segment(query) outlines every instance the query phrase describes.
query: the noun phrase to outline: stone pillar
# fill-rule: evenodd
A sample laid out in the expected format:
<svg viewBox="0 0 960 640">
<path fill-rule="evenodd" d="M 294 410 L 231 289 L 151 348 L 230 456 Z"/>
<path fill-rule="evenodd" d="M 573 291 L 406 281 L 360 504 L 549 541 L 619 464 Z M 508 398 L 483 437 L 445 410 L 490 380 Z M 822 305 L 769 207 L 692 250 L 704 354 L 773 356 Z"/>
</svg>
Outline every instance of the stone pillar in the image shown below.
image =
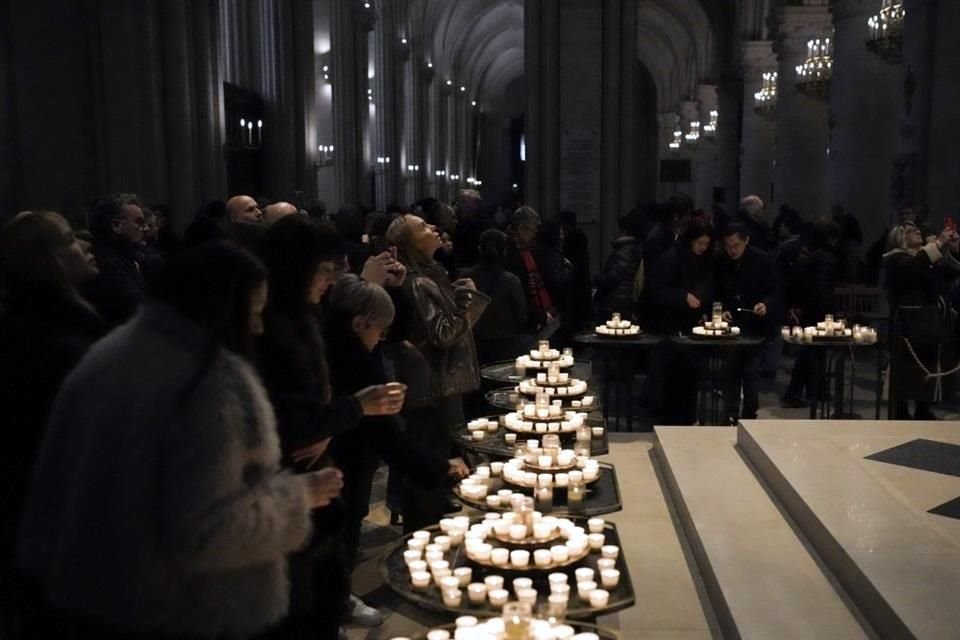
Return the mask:
<svg viewBox="0 0 960 640">
<path fill-rule="evenodd" d="M 683 135 L 681 146 L 681 156 L 690 159 L 691 179 L 689 183 L 678 183 L 676 192 L 683 193 L 691 197 L 694 201 L 694 207 L 700 207 L 701 203 L 697 201 L 697 195 L 696 190 L 702 166 L 702 158 L 704 154 L 703 147 L 705 143 L 702 137 L 702 123 L 700 119 L 700 112 L 698 103 L 691 100 L 686 100 L 679 103 L 681 120 L 680 125 Z M 700 122 L 701 138 L 697 143 L 689 145 L 686 141 L 686 136 L 690 131 L 693 121 Z"/>
<path fill-rule="evenodd" d="M 697 88 L 699 119 L 701 123 L 701 141 L 694 200 L 699 208 L 710 211 L 713 201 L 713 188 L 718 184 L 718 152 L 716 136 L 716 132 L 710 137 L 704 135 L 704 129 L 710 121 L 710 111 L 717 109 L 718 105 L 717 89 L 715 85 L 700 84 Z"/>
<path fill-rule="evenodd" d="M 878 9 L 873 3 L 865 3 L 860 0 L 835 0 L 832 7 L 835 30 L 835 42 L 831 96 L 832 125 L 828 169 L 831 205 L 840 205 L 858 217 L 867 243 L 874 241 L 886 227 L 892 207 L 890 186 L 896 147 L 896 122 L 899 103 L 897 68 L 886 63 L 866 49 L 865 42 L 868 36 L 867 18 Z"/>
<path fill-rule="evenodd" d="M 716 142 L 718 158 L 716 184 L 723 188 L 723 201 L 719 203 L 731 215 L 736 208 L 739 200 L 740 174 L 740 131 L 743 112 L 748 106 L 743 103 L 743 83 L 739 77 L 730 71 L 722 80 L 717 90 L 718 98 L 719 121 L 716 136 Z"/>
<path fill-rule="evenodd" d="M 826 103 L 799 93 L 796 88 L 796 66 L 805 62 L 808 39 L 829 35 L 831 27 L 830 16 L 826 6 L 782 6 L 777 14 L 777 38 L 775 46 L 779 64 L 778 71 L 777 135 L 774 203 L 767 209 L 772 211 L 782 203 L 797 209 L 808 221 L 829 215 L 826 168 L 828 140 L 828 107 Z"/>
<path fill-rule="evenodd" d="M 680 157 L 679 151 L 672 151 L 669 146 L 674 139 L 673 133 L 680 126 L 680 118 L 675 112 L 657 113 L 658 134 L 657 149 L 657 155 L 660 160 Z M 657 174 L 657 201 L 661 202 L 669 198 L 674 192 L 674 184 L 663 182 L 660 173 L 660 165 L 658 161 Z"/>
<path fill-rule="evenodd" d="M 619 115 L 620 145 L 620 195 L 618 212 L 621 216 L 638 205 L 638 190 L 640 178 L 638 174 L 638 160 L 641 147 L 638 134 L 641 127 L 637 111 L 637 78 L 639 62 L 637 54 L 637 0 L 621 0 L 621 14 L 619 34 L 620 62 L 620 111 Z"/>
<path fill-rule="evenodd" d="M 542 129 L 543 100 L 540 74 L 542 69 L 541 62 L 541 22 L 540 17 L 543 0 L 524 0 L 524 63 L 528 88 L 528 100 L 525 118 L 525 133 L 526 149 L 524 199 L 527 204 L 538 210 L 542 204 L 542 190 L 543 186 L 542 169 L 543 158 L 540 149 L 540 144 L 543 136 Z"/>
<path fill-rule="evenodd" d="M 762 87 L 762 76 L 764 72 L 777 70 L 777 64 L 771 41 L 745 41 L 742 46 L 743 68 L 743 111 L 741 133 L 741 149 L 740 198 L 750 195 L 758 195 L 768 204 L 773 197 L 775 138 L 775 122 L 759 116 L 754 110 L 754 94 Z M 735 207 L 740 203 L 736 201 L 731 204 Z"/>
<path fill-rule="evenodd" d="M 960 3 L 940 0 L 936 24 L 936 32 L 933 39 L 935 46 L 935 58 L 930 119 L 931 123 L 929 141 L 927 199 L 930 223 L 939 224 L 943 217 L 950 216 L 956 221 L 960 218 L 960 140 L 957 131 L 957 117 L 960 100 L 960 79 L 956 72 L 960 65 L 960 53 L 956 44 L 956 35 L 960 26 Z"/>
<path fill-rule="evenodd" d="M 333 92 L 333 111 L 334 121 L 336 186 L 335 201 L 330 206 L 331 211 L 343 204 L 356 204 L 364 191 L 364 182 L 366 175 L 363 147 L 363 125 L 368 105 L 366 90 L 367 68 L 367 32 L 373 25 L 373 13 L 363 11 L 358 3 L 347 0 L 335 0 L 333 4 L 332 22 L 334 26 L 331 33 L 332 55 L 331 61 Z"/>
<path fill-rule="evenodd" d="M 316 87 L 316 113 L 313 120 L 314 132 L 312 144 L 309 148 L 312 158 L 318 197 L 326 203 L 328 210 L 332 210 L 339 205 L 339 201 L 334 201 L 339 190 L 336 183 L 336 172 L 333 165 L 320 162 L 325 159 L 319 150 L 319 146 L 335 146 L 334 154 L 341 152 L 336 147 L 334 132 L 335 127 L 332 112 L 333 83 L 332 69 L 331 42 L 333 10 L 332 3 L 321 0 L 313 0 L 313 46 L 315 59 Z M 324 79 L 323 66 L 328 66 L 327 76 L 329 80 Z"/>
<path fill-rule="evenodd" d="M 528 100 L 526 138 L 527 203 L 539 211 L 542 217 L 553 217 L 558 210 L 560 199 L 560 146 L 561 142 L 560 69 L 560 3 L 550 0 L 527 0 L 525 7 L 525 50 L 528 87 Z"/>
</svg>

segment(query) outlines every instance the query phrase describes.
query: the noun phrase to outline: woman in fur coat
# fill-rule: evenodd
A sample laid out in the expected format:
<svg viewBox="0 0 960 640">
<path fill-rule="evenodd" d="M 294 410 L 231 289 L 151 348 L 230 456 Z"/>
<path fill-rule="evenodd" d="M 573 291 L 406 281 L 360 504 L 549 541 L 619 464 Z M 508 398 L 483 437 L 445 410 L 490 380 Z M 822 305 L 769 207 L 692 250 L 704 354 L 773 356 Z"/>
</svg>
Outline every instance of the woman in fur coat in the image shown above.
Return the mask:
<svg viewBox="0 0 960 640">
<path fill-rule="evenodd" d="M 155 284 L 153 295 L 132 321 L 96 344 L 67 378 L 55 402 L 38 460 L 20 531 L 18 557 L 23 570 L 40 583 L 50 603 L 70 620 L 72 638 L 245 638 L 265 630 L 285 615 L 288 603 L 285 555 L 301 547 L 310 535 L 309 509 L 328 504 L 343 484 L 338 471 L 331 469 L 304 477 L 282 471 L 274 415 L 258 377 L 247 360 L 253 336 L 262 330 L 260 316 L 267 296 L 265 268 L 247 252 L 218 242 L 184 253 L 166 266 Z"/>
</svg>

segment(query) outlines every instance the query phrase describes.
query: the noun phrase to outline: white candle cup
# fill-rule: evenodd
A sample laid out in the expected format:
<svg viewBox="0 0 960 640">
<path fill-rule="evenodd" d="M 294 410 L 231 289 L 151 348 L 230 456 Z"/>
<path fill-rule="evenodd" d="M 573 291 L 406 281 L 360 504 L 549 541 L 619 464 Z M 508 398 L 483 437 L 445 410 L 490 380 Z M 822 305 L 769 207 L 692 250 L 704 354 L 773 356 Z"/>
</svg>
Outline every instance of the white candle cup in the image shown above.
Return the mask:
<svg viewBox="0 0 960 640">
<path fill-rule="evenodd" d="M 425 544 L 429 544 L 431 537 L 431 533 L 427 531 L 422 530 L 418 530 L 412 534 L 412 538 L 416 540 L 422 540 Z"/>
<path fill-rule="evenodd" d="M 542 419 L 549 418 L 549 409 L 546 407 L 541 407 L 536 409 L 536 417 Z"/>
<path fill-rule="evenodd" d="M 508 520 L 501 519 L 494 524 L 494 530 L 498 536 L 503 537 L 509 537 L 509 533 L 511 524 Z M 502 498 L 501 501 L 502 504 Z"/>
<path fill-rule="evenodd" d="M 449 563 L 443 559 L 443 553 L 438 551 L 432 551 L 426 553 L 425 558 L 427 563 L 431 571 L 443 568 L 449 568 Z M 445 563 L 447 564 L 440 564 Z"/>
<path fill-rule="evenodd" d="M 604 432 L 604 428 L 602 427 L 591 427 L 591 432 L 593 437 L 596 438 L 600 438 L 602 437 Z"/>
<path fill-rule="evenodd" d="M 420 560 L 422 557 L 422 552 L 418 550 L 412 550 L 408 549 L 404 551 L 403 556 L 405 563 L 409 566 L 411 562 Z"/>
<path fill-rule="evenodd" d="M 481 583 L 470 583 L 467 588 L 469 603 L 478 605 L 483 603 L 486 599 L 487 595 L 487 589 L 485 584 Z"/>
<path fill-rule="evenodd" d="M 555 486 L 560 487 L 564 487 L 568 486 L 569 480 L 569 475 L 565 473 L 559 473 L 554 475 L 554 480 Z"/>
<path fill-rule="evenodd" d="M 559 572 L 555 572 L 548 575 L 548 583 L 552 586 L 556 584 L 567 584 L 569 579 L 567 574 Z"/>
<path fill-rule="evenodd" d="M 597 585 L 593 580 L 589 581 L 578 582 L 577 589 L 578 596 L 585 601 L 589 601 L 590 594 L 597 589 Z"/>
<path fill-rule="evenodd" d="M 488 592 L 488 599 L 492 607 L 497 608 L 502 608 L 508 600 L 509 596 L 509 592 L 504 589 L 495 589 Z"/>
<path fill-rule="evenodd" d="M 455 608 L 460 606 L 462 601 L 462 594 L 461 590 L 457 589 L 455 590 L 444 590 L 442 593 L 442 598 L 444 606 L 450 608 Z"/>
<path fill-rule="evenodd" d="M 426 640 L 450 640 L 450 635 L 449 631 L 442 629 L 435 629 L 430 631 L 426 635 Z"/>
<path fill-rule="evenodd" d="M 554 478 L 553 474 L 549 473 L 543 473 L 537 475 L 537 479 L 536 484 L 541 487 L 553 487 Z"/>
<path fill-rule="evenodd" d="M 503 567 L 509 563 L 509 550 L 505 548 L 496 548 L 491 551 L 491 562 L 494 566 Z"/>
<path fill-rule="evenodd" d="M 512 445 L 516 443 L 517 439 L 517 435 L 514 433 L 508 433 L 503 436 L 505 437 L 504 438 L 506 443 Z"/>
<path fill-rule="evenodd" d="M 453 570 L 453 576 L 459 580 L 459 587 L 466 587 L 470 582 L 472 578 L 472 568 L 468 567 L 459 567 Z"/>
<path fill-rule="evenodd" d="M 484 584 L 487 588 L 488 592 L 500 589 L 503 589 L 504 583 L 504 578 L 499 575 L 489 575 L 484 578 Z"/>
<path fill-rule="evenodd" d="M 529 604 L 532 608 L 536 603 L 538 594 L 537 589 L 529 588 L 520 590 L 517 594 L 517 599 L 520 603 Z"/>
<path fill-rule="evenodd" d="M 582 406 L 585 407 L 589 407 L 593 405 L 594 401 L 594 396 L 584 395 L 582 399 Z"/>
<path fill-rule="evenodd" d="M 445 552 L 449 551 L 450 547 L 450 536 L 441 535 L 434 538 L 434 543 L 440 547 L 440 551 Z"/>
<path fill-rule="evenodd" d="M 554 418 L 562 416 L 562 408 L 558 406 L 550 406 L 549 409 L 549 416 Z"/>
<path fill-rule="evenodd" d="M 455 625 L 458 629 L 463 628 L 470 628 L 478 626 L 479 620 L 475 616 L 471 616 L 460 616 L 455 619 Z"/>
<path fill-rule="evenodd" d="M 598 570 L 602 571 L 615 568 L 616 564 L 616 560 L 611 558 L 599 558 L 596 562 Z"/>
<path fill-rule="evenodd" d="M 528 418 L 532 418 L 537 416 L 537 406 L 528 404 L 524 406 L 523 411 L 524 417 Z"/>
<path fill-rule="evenodd" d="M 512 568 L 524 569 L 529 566 L 530 556 L 530 551 L 519 549 L 510 551 L 510 560 Z"/>
<path fill-rule="evenodd" d="M 619 547 L 615 545 L 604 545 L 601 550 L 602 556 L 604 558 L 617 559 L 619 555 Z"/>
<path fill-rule="evenodd" d="M 533 534 L 535 539 L 539 541 L 544 541 L 550 536 L 551 528 L 547 523 L 539 522 L 533 525 Z"/>
<path fill-rule="evenodd" d="M 589 594 L 590 607 L 599 608 L 606 607 L 609 601 L 609 592 L 603 589 L 596 589 Z"/>
<path fill-rule="evenodd" d="M 501 476 L 504 465 L 503 462 L 498 461 L 491 463 L 490 468 L 492 476 L 497 477 Z"/>
<path fill-rule="evenodd" d="M 551 594 L 561 595 L 567 598 L 569 597 L 571 590 L 571 586 L 567 584 L 551 584 L 550 587 Z"/>
<path fill-rule="evenodd" d="M 567 383 L 569 380 L 569 374 L 567 373 L 559 373 L 558 375 L 558 379 L 560 383 Z"/>
<path fill-rule="evenodd" d="M 431 580 L 431 574 L 425 571 L 419 571 L 413 573 L 411 576 L 411 580 L 414 587 L 421 589 L 429 587 Z"/>
<path fill-rule="evenodd" d="M 417 560 L 409 563 L 408 568 L 411 574 L 418 572 L 428 572 L 428 565 L 426 561 L 421 560 Z"/>
<path fill-rule="evenodd" d="M 442 532 L 447 533 L 455 526 L 455 521 L 451 518 L 442 518 L 439 522 L 439 527 Z"/>
<path fill-rule="evenodd" d="M 595 573 L 593 569 L 588 567 L 581 567 L 575 570 L 575 575 L 577 583 L 584 582 L 590 582 L 594 580 Z"/>
<path fill-rule="evenodd" d="M 596 480 L 599 476 L 599 468 L 587 467 L 583 471 L 583 477 L 585 482 L 592 482 Z"/>
<path fill-rule="evenodd" d="M 448 568 L 446 569 L 438 569 L 432 572 L 432 574 L 434 581 L 438 581 L 443 578 L 452 576 L 452 571 Z"/>
<path fill-rule="evenodd" d="M 617 587 L 620 577 L 620 572 L 615 569 L 605 569 L 600 572 L 602 585 L 604 588 L 611 589 Z"/>
<path fill-rule="evenodd" d="M 475 559 L 479 562 L 485 563 L 490 561 L 490 555 L 492 551 L 492 545 L 484 543 L 477 546 L 475 552 Z"/>
<path fill-rule="evenodd" d="M 600 550 L 604 545 L 605 539 L 605 535 L 601 533 L 591 533 L 588 537 L 589 545 L 591 550 Z"/>
<path fill-rule="evenodd" d="M 572 400 L 570 405 L 574 408 L 581 408 L 583 405 L 582 401 L 578 400 Z"/>
<path fill-rule="evenodd" d="M 459 579 L 452 575 L 447 577 L 442 578 L 438 581 L 438 585 L 442 591 L 455 590 L 459 589 Z"/>
<path fill-rule="evenodd" d="M 566 542 L 566 546 L 568 549 L 570 555 L 577 556 L 585 550 L 589 544 L 586 538 L 581 537 L 581 538 L 570 539 Z"/>
<path fill-rule="evenodd" d="M 548 468 L 552 467 L 553 463 L 552 457 L 547 455 L 541 455 L 537 457 L 537 465 L 543 468 Z"/>
<path fill-rule="evenodd" d="M 486 429 L 488 433 L 494 433 L 498 430 L 500 425 L 499 421 L 491 421 L 486 425 Z"/>
<path fill-rule="evenodd" d="M 552 556 L 550 551 L 546 549 L 536 549 L 534 552 L 534 565 L 541 568 L 549 566 L 552 564 Z"/>
<path fill-rule="evenodd" d="M 564 563 L 568 561 L 569 557 L 569 549 L 564 545 L 555 545 L 550 548 L 550 552 L 553 560 L 556 563 Z"/>
<path fill-rule="evenodd" d="M 415 539 L 410 539 L 407 544 L 408 549 L 419 550 L 424 550 L 427 544 L 426 540 Z"/>
<path fill-rule="evenodd" d="M 568 598 L 566 595 L 552 594 L 548 597 L 548 615 L 554 618 L 561 619 L 565 616 L 567 610 Z M 553 631 L 549 637 L 555 640 L 558 638 L 554 630 L 550 630 Z"/>
<path fill-rule="evenodd" d="M 535 487 L 537 479 L 537 474 L 532 472 L 527 472 L 523 474 L 523 482 L 525 486 L 530 487 Z"/>
<path fill-rule="evenodd" d="M 532 587 L 532 579 L 527 577 L 514 578 L 511 584 L 513 589 L 515 593 L 523 589 L 527 589 Z"/>
<path fill-rule="evenodd" d="M 497 491 L 497 495 L 503 500 L 509 501 L 513 494 L 513 491 L 509 489 L 502 489 Z"/>
<path fill-rule="evenodd" d="M 602 533 L 604 530 L 605 523 L 604 519 L 600 518 L 590 518 L 588 521 L 588 529 L 590 533 Z"/>
<path fill-rule="evenodd" d="M 499 496 L 495 495 L 488 495 L 485 499 L 488 507 L 493 508 L 499 508 L 501 504 L 501 500 Z"/>
<path fill-rule="evenodd" d="M 488 480 L 491 476 L 491 469 L 488 465 L 477 466 L 475 473 L 481 480 Z"/>
<path fill-rule="evenodd" d="M 577 470 L 569 472 L 569 479 L 571 483 L 582 483 L 584 478 L 582 471 Z"/>
<path fill-rule="evenodd" d="M 526 539 L 527 535 L 527 526 L 523 524 L 516 524 L 510 526 L 509 531 L 509 535 L 511 540 L 515 540 L 520 541 Z"/>
<path fill-rule="evenodd" d="M 539 384 L 545 383 L 547 380 L 547 373 L 541 372 L 542 373 L 537 373 L 536 378 L 536 382 Z"/>
</svg>

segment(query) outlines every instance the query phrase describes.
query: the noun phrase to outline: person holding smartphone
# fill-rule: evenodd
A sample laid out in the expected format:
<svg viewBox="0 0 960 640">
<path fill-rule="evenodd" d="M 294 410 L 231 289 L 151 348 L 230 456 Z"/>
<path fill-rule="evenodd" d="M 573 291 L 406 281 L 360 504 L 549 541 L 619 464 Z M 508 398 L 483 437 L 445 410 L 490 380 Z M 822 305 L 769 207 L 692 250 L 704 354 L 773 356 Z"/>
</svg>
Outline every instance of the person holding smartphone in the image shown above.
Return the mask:
<svg viewBox="0 0 960 640">
<path fill-rule="evenodd" d="M 402 311 L 407 317 L 400 322 L 406 334 L 399 337 L 405 347 L 398 351 L 397 378 L 408 385 L 404 415 L 407 430 L 411 437 L 440 455 L 449 457 L 453 450 L 451 430 L 464 422 L 462 398 L 464 393 L 478 389 L 480 385 L 479 371 L 472 329 L 490 302 L 489 297 L 478 290 L 471 279 L 462 279 L 451 282 L 444 267 L 435 261 L 434 255 L 442 246 L 442 240 L 435 228 L 418 216 L 404 215 L 393 221 L 387 231 L 387 241 L 398 249 L 398 257 L 408 271 L 402 287 Z M 402 496 L 404 531 L 411 531 L 436 523 L 447 507 L 446 487 L 421 488 L 411 481 L 404 481 Z"/>
</svg>

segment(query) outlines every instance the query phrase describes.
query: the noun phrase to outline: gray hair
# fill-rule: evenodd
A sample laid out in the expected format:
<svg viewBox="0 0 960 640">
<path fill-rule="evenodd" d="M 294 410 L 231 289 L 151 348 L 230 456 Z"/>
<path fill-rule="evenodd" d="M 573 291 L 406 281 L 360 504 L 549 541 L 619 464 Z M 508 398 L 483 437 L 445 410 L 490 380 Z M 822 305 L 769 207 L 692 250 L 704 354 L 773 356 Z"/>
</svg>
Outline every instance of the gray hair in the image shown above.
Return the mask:
<svg viewBox="0 0 960 640">
<path fill-rule="evenodd" d="M 764 218 L 764 208 L 765 206 L 763 201 L 758 195 L 748 195 L 741 200 L 739 206 L 739 210 L 752 219 L 758 221 L 762 221 Z"/>
<path fill-rule="evenodd" d="M 907 232 L 918 227 L 914 224 L 909 222 L 893 227 L 890 231 L 887 237 L 887 244 L 886 249 L 889 251 L 898 249 L 903 250 L 907 250 L 906 239 Z"/>
<path fill-rule="evenodd" d="M 540 216 L 536 210 L 529 206 L 521 206 L 514 212 L 513 223 L 516 226 L 522 226 L 534 228 L 538 228 L 541 224 L 541 220 Z"/>
<path fill-rule="evenodd" d="M 354 274 L 344 274 L 337 279 L 329 296 L 329 308 L 331 312 L 350 318 L 361 316 L 369 322 L 384 328 L 391 326 L 395 316 L 395 308 L 390 296 L 380 285 L 365 280 Z"/>
</svg>

